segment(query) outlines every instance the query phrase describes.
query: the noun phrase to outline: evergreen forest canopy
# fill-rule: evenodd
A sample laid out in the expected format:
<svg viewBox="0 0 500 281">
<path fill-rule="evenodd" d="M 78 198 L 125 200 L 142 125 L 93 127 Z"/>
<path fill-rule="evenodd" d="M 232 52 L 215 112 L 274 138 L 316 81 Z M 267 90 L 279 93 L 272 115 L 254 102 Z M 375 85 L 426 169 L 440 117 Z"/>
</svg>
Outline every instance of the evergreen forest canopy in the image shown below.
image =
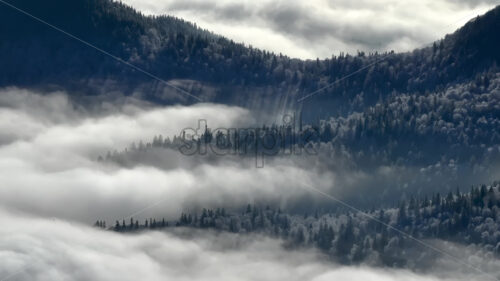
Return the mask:
<svg viewBox="0 0 500 281">
<path fill-rule="evenodd" d="M 66 246 L 77 246 L 73 253 L 86 255 L 72 237 L 77 231 L 83 240 L 94 241 L 89 233 L 104 237 L 88 248 L 100 249 L 109 237 L 119 239 L 148 231 L 229 232 L 244 238 L 254 234 L 277 238 L 289 250 L 313 248 L 330 259 L 343 264 L 364 264 L 414 269 L 432 267 L 440 249 L 480 255 L 496 261 L 500 254 L 500 184 L 497 180 L 500 174 L 500 5 L 438 41 L 410 52 L 340 54 L 314 60 L 301 60 L 247 46 L 203 29 L 194 24 L 172 16 L 147 16 L 116 0 L 3 0 L 64 31 L 63 33 L 0 2 L 0 84 L 6 96 L 0 103 L 6 134 L 0 134 L 1 152 L 5 159 L 5 205 L 11 209 L 83 221 L 98 214 L 107 218 L 140 205 L 143 211 L 158 207 L 167 218 L 177 211 L 181 216 L 176 220 L 140 216 L 108 222 L 98 218 L 96 228 L 117 232 L 83 231 L 76 225 Z M 173 135 L 147 135 L 170 124 L 184 123 L 202 108 L 211 116 L 232 114 L 229 124 L 248 112 L 260 125 L 249 130 L 217 131 L 209 125 L 198 139 L 187 139 L 183 132 Z M 38 246 L 53 245 L 47 237 L 59 239 L 54 230 L 68 226 L 47 219 L 49 235 L 41 238 L 29 228 L 9 251 L 23 258 L 28 255 L 18 249 L 36 244 L 34 253 L 43 253 Z M 209 144 L 222 152 L 236 150 L 228 161 L 210 150 L 207 155 L 187 155 L 181 149 L 187 145 L 195 149 Z M 257 154 L 269 158 L 271 169 L 257 172 L 244 162 Z M 299 123 L 285 124 L 260 121 L 261 116 L 275 120 L 293 111 Z M 142 206 L 168 193 L 171 206 Z M 33 201 L 33 186 L 45 188 L 47 194 Z M 287 150 L 308 149 L 317 154 L 287 155 Z M 327 196 L 320 197 L 297 189 L 310 186 Z M 127 63 L 169 82 L 170 86 L 156 80 Z M 170 269 L 170 258 L 153 265 Z M 97 252 L 99 266 L 109 253 Z M 191 106 L 199 101 L 183 93 L 184 90 L 207 104 Z M 353 205 L 331 203 L 334 196 Z M 140 249 L 138 256 L 148 256 L 148 250 Z M 136 139 L 129 147 L 115 147 Z M 44 95 L 61 89 L 65 94 Z M 117 255 L 122 261 L 123 248 L 121 244 Z M 130 133 L 125 138 L 115 136 L 121 132 Z M 156 239 L 150 232 L 141 238 Z M 91 204 L 100 204 L 95 210 L 88 210 Z M 13 219 L 9 224 L 30 221 Z M 9 230 L 3 237 L 12 242 Z M 47 265 L 55 264 L 54 260 L 44 259 Z M 64 32 L 88 42 L 82 43 Z M 159 240 L 149 240 L 148 248 Z M 97 50 L 102 49 L 119 60 Z"/>
<path fill-rule="evenodd" d="M 207 101 L 259 108 L 263 104 L 277 102 L 280 108 L 303 108 L 304 118 L 311 120 L 363 110 L 395 94 L 402 93 L 419 96 L 431 92 L 441 91 L 452 85 L 476 80 L 488 73 L 492 75 L 498 71 L 500 40 L 496 35 L 500 29 L 500 6 L 492 10 L 430 46 L 405 53 L 341 54 L 330 58 L 304 61 L 246 46 L 199 28 L 194 24 L 169 16 L 146 16 L 121 3 L 107 0 L 48 1 L 10 0 L 12 4 L 94 45 L 165 80 L 177 81 L 180 87 Z M 40 87 L 47 89 L 59 88 L 78 91 L 83 96 L 114 91 L 136 94 L 147 100 L 160 103 L 196 102 L 170 88 L 131 68 L 57 31 L 2 4 L 0 8 L 0 34 L 3 39 L 0 43 L 0 59 L 4 64 L 0 78 L 0 86 Z M 298 103 L 297 100 L 357 70 L 367 68 L 323 90 L 316 96 Z"/>
<path fill-rule="evenodd" d="M 300 215 L 287 213 L 267 206 L 250 205 L 240 212 L 228 212 L 224 208 L 210 209 L 202 209 L 200 213 L 182 213 L 177 221 L 169 222 L 164 219 L 151 219 L 140 222 L 132 218 L 128 221 L 116 221 L 115 225 L 107 227 L 105 221 L 97 220 L 94 226 L 123 233 L 131 233 L 149 230 L 164 230 L 173 227 L 188 227 L 246 234 L 255 233 L 273 236 L 284 240 L 285 246 L 293 249 L 305 247 L 315 247 L 336 261 L 346 264 L 368 263 L 370 264 L 418 269 L 425 266 L 429 266 L 439 253 L 419 241 L 427 241 L 431 247 L 442 248 L 431 243 L 432 239 L 439 239 L 467 246 L 477 252 L 493 253 L 496 258 L 500 255 L 500 184 L 496 182 L 491 185 L 473 186 L 469 193 L 451 192 L 444 196 L 439 193 L 421 198 L 412 197 L 407 201 L 402 201 L 392 208 L 363 211 L 354 211 L 350 209 L 340 208 L 335 212 L 313 212 Z"/>
</svg>

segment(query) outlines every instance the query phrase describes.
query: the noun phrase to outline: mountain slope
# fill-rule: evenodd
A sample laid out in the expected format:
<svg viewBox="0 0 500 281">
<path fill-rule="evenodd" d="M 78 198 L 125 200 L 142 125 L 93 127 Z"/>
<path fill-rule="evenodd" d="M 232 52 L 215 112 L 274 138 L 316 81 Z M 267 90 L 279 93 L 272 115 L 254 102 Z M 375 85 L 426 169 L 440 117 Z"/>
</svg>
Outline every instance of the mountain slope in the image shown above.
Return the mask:
<svg viewBox="0 0 500 281">
<path fill-rule="evenodd" d="M 177 80 L 180 86 L 205 100 L 258 108 L 265 104 L 277 104 L 282 107 L 298 107 L 315 108 L 314 113 L 316 117 L 348 112 L 372 105 L 392 92 L 422 93 L 442 88 L 449 84 L 471 80 L 477 74 L 488 70 L 496 72 L 499 61 L 500 40 L 496 36 L 500 22 L 500 6 L 471 22 L 433 46 L 405 53 L 342 55 L 323 60 L 303 61 L 244 46 L 198 28 L 192 24 L 169 16 L 155 17 L 145 16 L 125 5 L 107 0 L 78 0 L 74 1 L 52 0 L 42 2 L 25 0 L 8 0 L 11 4 L 165 80 Z M 186 97 L 173 99 L 172 90 L 147 76 L 1 3 L 0 8 L 0 60 L 4 66 L 0 71 L 0 86 L 43 87 L 54 85 L 65 89 L 94 94 L 117 90 L 127 93 L 141 92 L 143 98 L 160 103 L 185 102 L 195 102 Z M 296 103 L 297 99 L 363 67 L 367 69 L 336 84 L 302 103 Z M 355 108 L 345 106 L 362 95 L 364 101 Z"/>
</svg>

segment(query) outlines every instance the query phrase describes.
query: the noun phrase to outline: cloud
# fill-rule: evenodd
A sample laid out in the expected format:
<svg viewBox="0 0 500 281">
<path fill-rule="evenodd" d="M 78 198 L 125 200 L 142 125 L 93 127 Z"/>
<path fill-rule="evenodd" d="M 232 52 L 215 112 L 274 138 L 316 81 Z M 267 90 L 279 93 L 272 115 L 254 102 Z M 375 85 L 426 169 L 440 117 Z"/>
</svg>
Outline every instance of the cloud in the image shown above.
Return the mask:
<svg viewBox="0 0 500 281">
<path fill-rule="evenodd" d="M 465 274 L 454 276 L 457 265 L 446 260 L 439 261 L 437 269 L 424 276 L 402 270 L 386 270 L 363 267 L 340 267 L 329 262 L 313 251 L 285 251 L 278 240 L 254 236 L 189 231 L 189 239 L 181 232 L 150 232 L 134 235 L 122 235 L 87 227 L 97 219 L 105 219 L 110 225 L 114 220 L 132 215 L 136 219 L 152 217 L 178 218 L 181 211 L 192 211 L 200 207 L 216 207 L 239 208 L 251 202 L 300 207 L 309 211 L 325 198 L 312 191 L 310 187 L 344 198 L 350 194 L 365 193 L 372 185 L 385 186 L 386 182 L 407 181 L 405 173 L 414 174 L 411 169 L 403 170 L 393 167 L 382 167 L 372 173 L 335 169 L 349 159 L 338 159 L 329 155 L 272 158 L 262 170 L 253 166 L 255 160 L 250 158 L 222 157 L 212 160 L 203 157 L 187 156 L 169 150 L 149 152 L 161 160 L 156 164 L 146 161 L 124 166 L 95 162 L 96 156 L 114 148 L 121 149 L 140 139 L 150 139 L 159 133 L 166 135 L 178 134 L 182 128 L 196 126 L 199 118 L 205 119 L 215 127 L 255 126 L 255 120 L 250 112 L 241 108 L 209 104 L 186 106 L 158 107 L 130 103 L 114 106 L 105 103 L 83 108 L 72 102 L 64 92 L 44 95 L 14 88 L 0 91 L 0 126 L 2 130 L 0 148 L 0 222 L 0 280 L 15 273 L 10 280 L 166 280 L 275 280 L 279 279 L 300 280 L 364 279 L 369 280 L 473 280 L 473 276 Z M 494 272 L 498 267 L 497 261 L 486 255 L 471 255 L 477 251 L 451 248 L 455 256 L 471 256 L 470 264 L 485 264 L 486 269 Z M 325 160 L 331 157 L 334 165 Z"/>
<path fill-rule="evenodd" d="M 196 127 L 199 119 L 209 120 L 209 126 L 226 128 L 247 127 L 255 121 L 248 111 L 241 108 L 210 104 L 200 104 L 191 106 L 153 107 L 139 107 L 133 104 L 121 106 L 100 115 L 79 108 L 62 93 L 42 95 L 22 90 L 10 89 L 1 93 L 0 128 L 5 128 L 1 135 L 3 141 L 0 147 L 0 205 L 13 209 L 90 223 L 98 218 L 110 220 L 127 216 L 152 205 L 156 206 L 140 216 L 163 216 L 176 219 L 181 211 L 198 206 L 239 207 L 255 201 L 263 202 L 274 201 L 285 203 L 289 200 L 297 199 L 308 191 L 304 190 L 306 182 L 321 188 L 327 188 L 331 182 L 329 174 L 318 175 L 314 169 L 298 167 L 288 160 L 277 162 L 268 169 L 259 169 L 254 166 L 255 159 L 220 158 L 213 162 L 203 157 L 185 156 L 172 150 L 152 151 L 159 161 L 158 165 L 139 163 L 127 167 L 97 163 L 97 157 L 115 149 L 123 149 L 140 140 L 149 140 L 161 133 L 166 136 L 178 135 L 183 128 Z"/>
<path fill-rule="evenodd" d="M 57 220 L 51 220 L 15 215 L 1 211 L 0 218 L 10 227 L 0 229 L 0 256 L 4 262 L 0 265 L 0 279 L 22 269 L 12 280 L 117 280 L 195 280 L 274 280 L 282 278 L 286 275 L 290 280 L 304 280 L 325 270 L 325 266 L 316 260 L 314 252 L 295 253 L 289 254 L 282 249 L 279 242 L 264 237 L 252 237 L 247 240 L 234 235 L 209 233 L 202 234 L 191 233 L 194 239 L 185 239 L 180 236 L 169 233 L 152 232 L 136 235 L 121 235 L 110 232 L 96 230 L 85 226 Z"/>
<path fill-rule="evenodd" d="M 359 50 L 368 52 L 393 50 L 400 51 L 408 51 L 432 42 L 455 30 L 470 19 L 494 7 L 495 1 L 484 0 L 456 1 L 443 0 L 405 1 L 388 0 L 378 1 L 317 0 L 309 1 L 287 0 L 272 1 L 268 0 L 253 1 L 215 0 L 202 1 L 196 0 L 164 0 L 160 1 L 142 0 L 128 0 L 124 1 L 148 14 L 171 14 L 195 22 L 200 26 L 240 42 L 295 57 L 312 59 L 329 57 L 340 52 L 355 53 Z"/>
<path fill-rule="evenodd" d="M 29 216 L 0 209 L 0 219 L 4 226 L 0 230 L 0 280 L 73 280 L 77 281 L 138 280 L 265 280 L 316 281 L 331 280 L 404 281 L 484 280 L 484 276 L 473 273 L 463 273 L 452 270 L 448 271 L 437 268 L 435 272 L 417 274 L 406 270 L 376 269 L 364 266 L 346 267 L 335 265 L 313 250 L 284 250 L 279 240 L 259 236 L 177 229 L 166 232 L 147 232 L 129 235 L 119 234 L 65 221 Z M 490 263 L 492 273 L 498 269 L 498 260 L 488 261 L 487 257 L 471 256 L 478 262 Z M 439 267 L 446 264 L 446 260 L 438 263 Z M 455 249 L 463 254 L 467 252 L 459 248 Z"/>
<path fill-rule="evenodd" d="M 399 200 L 402 194 L 432 193 L 437 185 L 444 190 L 447 184 L 453 188 L 478 179 L 462 172 L 455 180 L 447 174 L 440 176 L 421 176 L 417 167 L 383 167 L 370 171 L 363 171 L 352 168 L 349 155 L 332 155 L 327 146 L 319 148 L 319 155 L 286 155 L 278 157 L 253 157 L 199 155 L 187 156 L 171 149 L 152 149 L 136 157 L 127 155 L 125 165 L 99 163 L 95 159 L 109 151 L 126 149 L 132 142 L 149 141 L 156 135 L 172 136 L 180 133 L 183 128 L 197 128 L 199 119 L 206 119 L 210 128 L 223 128 L 256 127 L 253 113 L 241 108 L 210 104 L 187 106 L 158 107 L 128 103 L 112 107 L 105 103 L 83 108 L 74 103 L 63 93 L 43 95 L 19 89 L 9 89 L 0 92 L 0 148 L 0 205 L 7 208 L 47 216 L 92 223 L 97 219 L 111 221 L 132 215 L 137 219 L 156 217 L 177 218 L 182 211 L 196 211 L 203 207 L 241 208 L 249 203 L 267 204 L 307 212 L 319 208 L 329 208 L 333 203 L 311 187 L 345 200 L 359 207 L 373 207 L 373 196 L 390 203 Z M 264 161 L 264 168 L 256 168 L 256 161 Z"/>
</svg>

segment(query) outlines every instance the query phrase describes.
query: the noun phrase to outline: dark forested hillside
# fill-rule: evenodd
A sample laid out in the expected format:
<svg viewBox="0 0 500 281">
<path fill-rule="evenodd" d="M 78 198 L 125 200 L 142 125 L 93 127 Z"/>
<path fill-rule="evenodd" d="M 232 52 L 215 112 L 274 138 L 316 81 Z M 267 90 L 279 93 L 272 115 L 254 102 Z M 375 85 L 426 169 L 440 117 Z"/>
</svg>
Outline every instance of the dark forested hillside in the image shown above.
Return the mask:
<svg viewBox="0 0 500 281">
<path fill-rule="evenodd" d="M 425 246 L 433 239 L 441 239 L 465 245 L 476 245 L 478 249 L 500 255 L 500 185 L 495 183 L 489 186 L 484 185 L 473 187 L 469 193 L 451 192 L 446 195 L 435 194 L 431 197 L 415 198 L 401 202 L 394 208 L 374 210 L 366 212 L 353 212 L 349 210 L 342 210 L 332 213 L 318 213 L 318 211 L 302 215 L 293 215 L 268 207 L 250 206 L 240 212 L 229 212 L 224 209 L 204 209 L 199 213 L 183 213 L 177 222 L 168 222 L 164 219 L 149 219 L 143 223 L 132 219 L 128 222 L 118 222 L 109 229 L 119 232 L 134 232 L 144 230 L 160 230 L 166 227 L 190 227 L 240 233 L 261 233 L 283 239 L 288 247 L 316 247 L 336 260 L 345 263 L 355 263 L 364 262 L 394 266 L 418 267 L 430 262 L 436 253 Z M 98 220 L 95 225 L 106 229 L 105 222 Z M 417 251 L 419 255 L 410 255 L 410 251 Z M 424 246 L 418 241 L 426 241 Z"/>
<path fill-rule="evenodd" d="M 353 55 L 343 54 L 322 60 L 308 61 L 293 59 L 242 45 L 200 29 L 193 24 L 169 16 L 153 17 L 145 16 L 125 5 L 107 0 L 77 0 L 73 1 L 53 0 L 44 1 L 8 0 L 13 5 L 165 80 L 175 80 L 180 86 L 205 100 L 247 106 L 255 106 L 276 101 L 282 107 L 321 106 L 303 116 L 328 116 L 333 114 L 346 113 L 370 105 L 395 92 L 420 93 L 441 89 L 451 83 L 470 81 L 485 71 L 496 72 L 500 56 L 496 50 L 500 49 L 500 42 L 497 35 L 500 24 L 500 7 L 466 24 L 463 28 L 428 47 L 407 53 L 364 54 L 360 53 Z M 149 77 L 1 3 L 0 8 L 0 59 L 1 63 L 0 86 L 55 87 L 77 90 L 86 94 L 118 90 L 129 94 L 140 92 L 142 97 L 152 101 L 166 103 L 179 101 L 194 102 L 187 97 L 172 100 L 172 94 L 164 94 L 168 89 Z M 365 66 L 365 71 L 343 80 L 314 97 L 297 105 L 295 100 Z M 363 96 L 362 102 L 353 107 L 348 105 Z"/>
<path fill-rule="evenodd" d="M 381 166 L 399 166 L 412 167 L 419 170 L 424 179 L 427 173 L 462 174 L 487 172 L 494 175 L 500 158 L 500 74 L 487 74 L 467 83 L 457 84 L 444 90 L 422 94 L 390 94 L 386 99 L 364 109 L 344 116 L 332 117 L 319 123 L 305 124 L 302 127 L 271 125 L 253 129 L 223 130 L 211 130 L 209 126 L 206 133 L 193 146 L 209 145 L 214 153 L 247 155 L 253 158 L 258 152 L 269 157 L 287 154 L 291 146 L 314 147 L 318 154 L 340 163 L 350 163 L 346 166 L 359 168 L 368 172 Z M 108 153 L 107 159 L 124 165 L 147 164 L 152 155 L 158 154 L 160 148 L 179 149 L 187 142 L 180 131 L 178 136 L 156 137 L 150 142 L 146 139 L 138 145 L 132 145 L 128 149 L 114 148 L 122 153 Z"/>
<path fill-rule="evenodd" d="M 344 116 L 332 117 L 319 123 L 306 124 L 302 126 L 268 125 L 254 128 L 222 129 L 208 128 L 197 140 L 185 139 L 182 132 L 172 136 L 147 136 L 128 147 L 112 147 L 108 153 L 103 151 L 100 158 L 105 162 L 127 167 L 146 165 L 168 170 L 170 166 L 166 160 L 179 153 L 195 157 L 199 162 L 229 159 L 233 156 L 244 156 L 243 163 L 254 163 L 259 159 L 272 165 L 274 159 L 288 158 L 299 163 L 320 162 L 322 167 L 328 171 L 342 174 L 359 173 L 369 176 L 369 180 L 354 187 L 345 195 L 353 202 L 371 207 L 374 197 L 381 202 L 392 202 L 416 193 L 423 194 L 438 190 L 448 190 L 482 181 L 490 181 L 498 178 L 500 156 L 500 74 L 489 74 L 467 83 L 457 84 L 444 90 L 422 94 L 391 94 L 386 99 L 364 109 Z M 385 176 L 384 169 L 392 171 Z"/>
</svg>

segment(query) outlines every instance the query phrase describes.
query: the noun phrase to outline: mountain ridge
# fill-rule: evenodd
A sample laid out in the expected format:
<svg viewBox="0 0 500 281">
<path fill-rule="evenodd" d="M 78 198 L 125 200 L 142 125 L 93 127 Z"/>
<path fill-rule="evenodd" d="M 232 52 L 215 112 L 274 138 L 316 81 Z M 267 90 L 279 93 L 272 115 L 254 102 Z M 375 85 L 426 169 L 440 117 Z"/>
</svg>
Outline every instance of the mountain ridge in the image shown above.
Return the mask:
<svg viewBox="0 0 500 281">
<path fill-rule="evenodd" d="M 301 60 L 249 47 L 201 29 L 194 24 L 169 16 L 146 16 L 123 3 L 106 0 L 81 0 L 73 1 L 51 0 L 40 3 L 24 0 L 17 0 L 10 3 L 130 63 L 167 81 L 175 81 L 184 89 L 206 101 L 270 110 L 269 104 L 280 110 L 292 109 L 313 112 L 304 118 L 323 117 L 355 111 L 371 105 L 393 93 L 422 93 L 441 90 L 452 84 L 471 80 L 484 71 L 496 72 L 500 56 L 495 50 L 500 48 L 500 41 L 490 34 L 500 26 L 500 6 L 464 26 L 431 46 L 404 53 L 366 54 L 361 52 L 356 55 L 343 54 L 322 60 Z M 0 34 L 4 39 L 0 45 L 0 60 L 6 66 L 1 70 L 0 87 L 12 86 L 40 88 L 56 88 L 87 95 L 102 95 L 108 92 L 118 91 L 160 104 L 192 103 L 197 101 L 186 97 L 165 85 L 98 52 L 6 6 L 0 7 L 1 23 Z M 334 84 L 303 103 L 296 100 L 333 83 Z M 363 101 L 361 108 L 347 106 L 362 95 Z M 347 75 L 361 69 L 356 75 L 337 81 Z M 9 30 L 9 24 L 18 26 L 16 30 Z"/>
</svg>

